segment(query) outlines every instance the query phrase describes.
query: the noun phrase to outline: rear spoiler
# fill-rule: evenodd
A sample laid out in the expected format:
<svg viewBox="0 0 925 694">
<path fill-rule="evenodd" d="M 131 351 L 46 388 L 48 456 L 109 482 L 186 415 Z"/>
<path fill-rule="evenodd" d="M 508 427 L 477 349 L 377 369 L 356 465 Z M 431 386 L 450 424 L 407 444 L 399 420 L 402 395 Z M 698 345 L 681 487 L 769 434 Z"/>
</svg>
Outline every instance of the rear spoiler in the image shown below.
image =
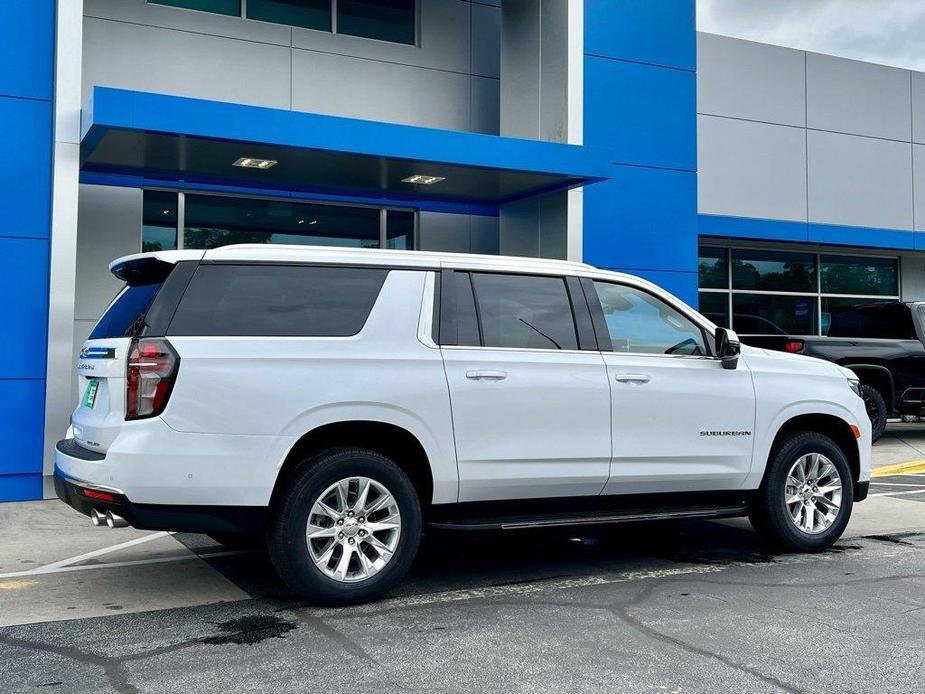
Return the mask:
<svg viewBox="0 0 925 694">
<path fill-rule="evenodd" d="M 170 273 L 177 262 L 184 260 L 200 260 L 206 251 L 200 250 L 194 251 L 173 251 L 139 254 L 119 258 L 110 263 L 109 269 L 114 276 L 132 286 L 152 284 L 163 282 Z"/>
</svg>

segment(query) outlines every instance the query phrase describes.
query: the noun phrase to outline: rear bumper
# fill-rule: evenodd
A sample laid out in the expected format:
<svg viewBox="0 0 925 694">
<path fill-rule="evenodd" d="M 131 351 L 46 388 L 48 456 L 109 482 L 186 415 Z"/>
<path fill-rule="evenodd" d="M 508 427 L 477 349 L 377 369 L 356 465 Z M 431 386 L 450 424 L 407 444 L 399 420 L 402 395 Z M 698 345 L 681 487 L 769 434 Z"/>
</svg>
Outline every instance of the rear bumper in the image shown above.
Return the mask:
<svg viewBox="0 0 925 694">
<path fill-rule="evenodd" d="M 93 508 L 101 512 L 110 511 L 122 517 L 133 527 L 146 530 L 163 530 L 200 533 L 232 533 L 259 534 L 264 532 L 267 512 L 266 507 L 248 506 L 209 506 L 146 504 L 134 503 L 119 489 L 70 477 L 56 466 L 54 474 L 54 488 L 59 499 L 83 515 L 89 516 Z M 57 451 L 62 454 L 60 446 Z"/>
</svg>

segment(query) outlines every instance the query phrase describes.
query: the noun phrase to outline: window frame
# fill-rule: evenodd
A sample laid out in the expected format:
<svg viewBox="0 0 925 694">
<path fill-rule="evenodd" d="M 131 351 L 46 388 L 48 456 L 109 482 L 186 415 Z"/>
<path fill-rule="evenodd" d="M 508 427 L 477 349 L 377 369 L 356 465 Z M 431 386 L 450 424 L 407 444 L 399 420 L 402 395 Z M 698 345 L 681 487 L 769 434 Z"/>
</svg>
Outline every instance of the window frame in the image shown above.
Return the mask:
<svg viewBox="0 0 925 694">
<path fill-rule="evenodd" d="M 724 251 L 727 270 L 726 288 L 703 288 L 698 285 L 698 299 L 700 294 L 717 294 L 726 295 L 726 314 L 730 329 L 735 330 L 733 295 L 758 295 L 811 298 L 814 302 L 816 313 L 814 329 L 812 336 L 824 336 L 822 332 L 823 298 L 870 299 L 886 302 L 902 302 L 902 265 L 900 256 L 887 253 L 866 253 L 861 249 L 854 251 L 839 249 L 830 250 L 816 245 L 808 250 L 799 248 L 782 248 L 778 246 L 753 244 L 734 244 L 728 245 L 702 238 L 698 245 L 698 259 L 700 248 L 720 249 Z M 811 254 L 814 260 L 816 282 L 813 290 L 808 291 L 750 290 L 733 288 L 732 281 L 733 276 L 732 251 L 772 251 Z M 896 294 L 849 294 L 822 291 L 822 256 L 837 256 L 863 259 L 868 258 L 888 259 L 896 262 Z M 753 335 L 756 333 L 741 333 L 745 335 Z"/>
<path fill-rule="evenodd" d="M 167 250 L 185 250 L 186 208 L 186 195 L 230 198 L 289 203 L 295 205 L 309 205 L 345 208 L 362 208 L 379 210 L 379 250 L 388 249 L 388 213 L 392 211 L 397 212 L 410 212 L 413 216 L 412 248 L 406 250 L 420 250 L 420 208 L 391 205 L 385 206 L 361 203 L 351 204 L 328 200 L 281 198 L 277 196 L 254 194 L 243 194 L 193 189 L 181 189 L 158 186 L 143 186 L 142 191 L 143 198 L 146 191 L 177 194 L 176 248 Z M 142 252 L 144 219 L 143 215 L 139 225 L 139 252 Z M 144 206 L 142 201 L 142 216 Z"/>
<path fill-rule="evenodd" d="M 296 25 L 285 24 L 250 18 L 247 13 L 248 0 L 240 0 L 240 14 L 236 15 L 213 12 L 207 10 L 163 4 L 155 0 L 145 0 L 145 4 L 188 12 L 194 12 L 235 19 L 279 26 L 284 26 L 296 29 L 340 36 L 346 36 L 356 39 L 367 41 L 373 41 L 394 46 L 406 46 L 419 49 L 421 45 L 421 0 L 414 0 L 413 16 L 414 20 L 413 34 L 414 38 L 413 43 L 407 43 L 343 33 L 338 32 L 338 0 L 330 0 L 331 5 L 330 30 L 313 28 Z"/>
<path fill-rule="evenodd" d="M 438 274 L 434 288 L 435 304 L 433 324 L 435 344 L 442 349 L 453 349 L 562 354 L 567 353 L 575 354 L 600 351 L 593 327 L 593 321 L 587 300 L 580 285 L 578 276 L 552 272 L 522 272 L 484 267 L 443 267 Z M 569 304 L 573 326 L 575 330 L 577 349 L 486 346 L 478 297 L 472 277 L 474 273 L 560 279 L 563 283 Z M 480 345 L 458 345 L 458 315 L 455 292 L 456 273 L 467 274 L 472 289 L 479 331 Z"/>
<path fill-rule="evenodd" d="M 631 282 L 614 279 L 590 276 L 582 279 L 582 284 L 589 303 L 597 308 L 591 310 L 599 345 L 603 339 L 608 348 L 599 350 L 622 356 L 647 357 L 702 360 L 706 359 L 718 361 L 715 352 L 714 337 L 704 323 L 701 315 L 652 291 L 646 287 Z M 612 339 L 601 305 L 601 301 L 595 286 L 596 282 L 626 287 L 644 294 L 668 306 L 688 320 L 700 331 L 707 354 L 699 355 L 615 351 L 612 346 Z"/>
</svg>

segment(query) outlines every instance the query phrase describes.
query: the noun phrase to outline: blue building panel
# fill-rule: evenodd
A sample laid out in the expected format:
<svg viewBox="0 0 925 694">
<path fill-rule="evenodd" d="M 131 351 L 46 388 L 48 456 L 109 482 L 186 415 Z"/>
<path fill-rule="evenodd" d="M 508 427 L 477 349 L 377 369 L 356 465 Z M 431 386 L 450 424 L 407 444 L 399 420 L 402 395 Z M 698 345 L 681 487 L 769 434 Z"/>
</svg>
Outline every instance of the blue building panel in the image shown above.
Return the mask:
<svg viewBox="0 0 925 694">
<path fill-rule="evenodd" d="M 628 166 L 616 166 L 612 180 L 587 188 L 584 194 L 584 261 L 594 265 L 639 274 L 655 272 L 669 272 L 672 286 L 679 290 L 679 296 L 690 302 L 696 293 L 697 244 L 696 205 L 696 173 Z"/>
<path fill-rule="evenodd" d="M 0 95 L 33 99 L 51 100 L 53 95 L 53 71 L 56 0 L 7 0 L 2 3 L 0 26 Z M 4 121 L 0 113 L 0 123 Z"/>
<path fill-rule="evenodd" d="M 45 383 L 44 379 L 2 379 L 0 383 L 0 431 L 4 438 L 4 455 L 0 457 L 0 501 L 20 500 L 42 498 L 43 435 Z"/>
<path fill-rule="evenodd" d="M 50 102 L 27 99 L 0 97 L 0 121 L 3 125 L 0 135 L 0 150 L 3 154 L 4 161 L 0 171 L 0 208 L 3 212 L 0 228 L 0 237 L 48 238 L 50 225 L 50 196 L 52 156 L 52 106 Z"/>
<path fill-rule="evenodd" d="M 695 171 L 697 166 L 696 151 L 696 82 L 695 73 L 586 55 L 584 76 L 586 82 L 584 137 L 586 142 L 610 148 L 617 162 Z"/>
<path fill-rule="evenodd" d="M 0 320 L 0 342 L 4 347 L 4 366 L 2 378 L 21 379 L 45 378 L 46 362 L 49 245 L 46 239 L 0 238 L 0 274 L 6 287 L 4 304 Z M 2 434 L 7 421 L 0 416 L 0 437 L 9 440 Z"/>
<path fill-rule="evenodd" d="M 591 54 L 694 71 L 696 66 L 695 0 L 585 0 L 584 24 L 586 52 Z"/>
</svg>

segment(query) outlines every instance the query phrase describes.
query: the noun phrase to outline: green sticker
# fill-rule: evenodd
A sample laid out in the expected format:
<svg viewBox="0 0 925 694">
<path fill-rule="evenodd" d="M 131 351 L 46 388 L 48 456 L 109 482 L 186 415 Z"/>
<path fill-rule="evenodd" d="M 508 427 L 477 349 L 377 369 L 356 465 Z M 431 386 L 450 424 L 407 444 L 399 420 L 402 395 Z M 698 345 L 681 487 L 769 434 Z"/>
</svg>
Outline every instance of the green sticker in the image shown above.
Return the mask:
<svg viewBox="0 0 925 694">
<path fill-rule="evenodd" d="M 91 379 L 86 390 L 83 400 L 83 406 L 92 409 L 94 406 L 99 386 L 99 381 L 96 379 Z"/>
</svg>

